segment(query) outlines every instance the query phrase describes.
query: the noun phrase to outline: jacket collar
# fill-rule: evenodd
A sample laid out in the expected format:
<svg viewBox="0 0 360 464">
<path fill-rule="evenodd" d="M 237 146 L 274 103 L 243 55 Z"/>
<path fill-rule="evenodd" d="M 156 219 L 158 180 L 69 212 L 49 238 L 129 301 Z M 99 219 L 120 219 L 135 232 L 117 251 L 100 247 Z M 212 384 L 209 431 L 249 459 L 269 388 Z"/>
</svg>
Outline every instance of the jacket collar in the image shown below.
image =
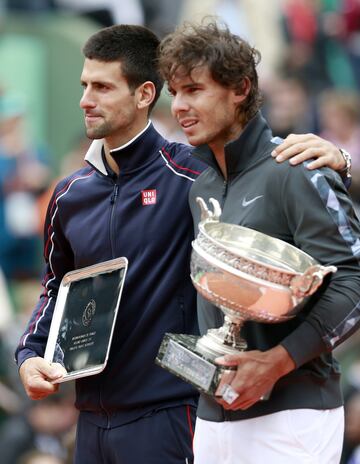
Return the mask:
<svg viewBox="0 0 360 464">
<path fill-rule="evenodd" d="M 259 111 L 247 124 L 238 138 L 228 143 L 225 147 L 225 156 L 228 175 L 229 178 L 242 171 L 262 157 L 265 151 L 271 144 L 272 131 Z M 204 144 L 197 147 L 192 151 L 194 155 L 205 162 L 219 172 L 221 172 L 217 163 L 214 155 L 208 145 Z"/>
<path fill-rule="evenodd" d="M 149 162 L 155 157 L 166 141 L 155 129 L 150 120 L 146 127 L 132 139 L 125 144 L 117 148 L 110 151 L 111 155 L 118 165 L 121 172 L 129 172 L 140 167 Z M 85 156 L 85 160 L 96 169 L 104 175 L 109 175 L 108 170 L 102 155 L 104 140 L 100 139 L 92 142 Z"/>
</svg>

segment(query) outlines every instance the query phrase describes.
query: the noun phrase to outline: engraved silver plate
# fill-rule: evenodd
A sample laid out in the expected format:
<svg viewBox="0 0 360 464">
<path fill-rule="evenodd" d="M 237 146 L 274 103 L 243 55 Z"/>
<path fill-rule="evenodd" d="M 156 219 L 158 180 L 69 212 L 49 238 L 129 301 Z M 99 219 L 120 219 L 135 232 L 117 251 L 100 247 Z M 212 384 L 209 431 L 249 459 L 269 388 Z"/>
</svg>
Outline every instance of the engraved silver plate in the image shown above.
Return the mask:
<svg viewBox="0 0 360 464">
<path fill-rule="evenodd" d="M 70 380 L 99 373 L 105 368 L 107 362 L 128 263 L 126 258 L 122 257 L 69 272 L 62 279 L 53 315 L 44 357 L 49 363 L 61 363 L 65 368 L 67 373 L 59 382 Z"/>
<path fill-rule="evenodd" d="M 185 347 L 170 339 L 161 361 L 163 366 L 169 368 L 183 378 L 185 378 L 196 386 L 205 391 L 209 389 L 214 378 L 214 375 L 216 371 L 216 366 L 215 366 L 206 360 L 200 357 Z"/>
</svg>

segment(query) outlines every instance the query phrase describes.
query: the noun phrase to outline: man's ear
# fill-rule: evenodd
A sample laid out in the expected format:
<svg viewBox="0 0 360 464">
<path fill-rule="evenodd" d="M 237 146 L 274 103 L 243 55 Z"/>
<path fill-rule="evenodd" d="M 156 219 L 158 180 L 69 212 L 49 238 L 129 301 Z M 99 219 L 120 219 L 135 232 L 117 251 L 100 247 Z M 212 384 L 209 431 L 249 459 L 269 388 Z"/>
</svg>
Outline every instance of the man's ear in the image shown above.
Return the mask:
<svg viewBox="0 0 360 464">
<path fill-rule="evenodd" d="M 147 107 L 151 105 L 151 104 L 155 98 L 156 94 L 156 89 L 154 83 L 150 81 L 147 81 L 142 84 L 135 90 L 135 94 L 137 98 L 137 107 L 138 109 L 142 109 Z"/>
<path fill-rule="evenodd" d="M 251 83 L 248 77 L 245 77 L 242 82 L 242 86 L 240 90 L 236 91 L 235 95 L 236 103 L 240 103 L 244 101 L 247 97 L 250 91 L 251 87 Z"/>
</svg>

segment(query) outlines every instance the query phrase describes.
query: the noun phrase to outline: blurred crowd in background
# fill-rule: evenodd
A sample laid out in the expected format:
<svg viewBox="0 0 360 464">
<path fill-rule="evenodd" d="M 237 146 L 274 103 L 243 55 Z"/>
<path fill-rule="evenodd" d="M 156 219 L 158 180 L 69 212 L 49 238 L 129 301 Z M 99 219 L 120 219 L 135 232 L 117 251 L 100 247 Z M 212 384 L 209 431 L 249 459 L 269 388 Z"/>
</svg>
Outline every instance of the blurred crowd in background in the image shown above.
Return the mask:
<svg viewBox="0 0 360 464">
<path fill-rule="evenodd" d="M 41 289 L 42 245 L 42 223 L 55 180 L 81 167 L 89 143 L 83 130 L 70 131 L 66 106 L 60 108 L 55 104 L 47 105 L 48 117 L 37 123 L 41 130 L 31 128 L 38 111 L 31 104 L 31 96 L 12 83 L 27 71 L 21 67 L 33 57 L 20 58 L 16 48 L 9 49 L 15 36 L 25 39 L 33 37 L 39 27 L 52 21 L 75 22 L 85 38 L 99 28 L 117 23 L 144 24 L 162 37 L 183 20 L 199 20 L 208 13 L 218 15 L 237 33 L 261 51 L 262 60 L 259 66 L 260 83 L 264 98 L 263 110 L 276 136 L 284 137 L 290 133 L 315 133 L 333 142 L 351 153 L 353 164 L 351 193 L 357 212 L 360 206 L 360 0 L 94 0 L 0 0 L 0 49 L 10 56 L 16 70 L 6 80 L 5 69 L 0 65 L 0 444 L 2 464 L 70 464 L 77 414 L 73 406 L 73 383 L 63 384 L 60 393 L 38 403 L 27 400 L 19 381 L 13 355 L 18 340 Z M 346 406 L 345 443 L 342 464 L 360 464 L 360 336 L 356 334 L 338 349 L 337 356 L 343 365 Z M 82 117 L 76 96 L 80 97 L 79 77 L 82 64 L 81 36 L 76 54 L 78 76 L 63 91 L 61 84 L 71 68 L 67 63 L 67 56 L 61 56 L 63 73 L 51 71 L 51 62 L 40 86 L 43 92 L 52 87 L 74 112 L 78 127 L 82 127 Z M 170 113 L 170 99 L 165 90 L 152 114 L 152 120 L 160 132 L 170 140 L 187 142 Z M 71 141 L 65 150 L 61 144 L 52 143 L 51 133 Z M 53 130 L 49 124 L 52 117 L 55 121 Z M 76 37 L 76 26 L 71 33 Z"/>
</svg>

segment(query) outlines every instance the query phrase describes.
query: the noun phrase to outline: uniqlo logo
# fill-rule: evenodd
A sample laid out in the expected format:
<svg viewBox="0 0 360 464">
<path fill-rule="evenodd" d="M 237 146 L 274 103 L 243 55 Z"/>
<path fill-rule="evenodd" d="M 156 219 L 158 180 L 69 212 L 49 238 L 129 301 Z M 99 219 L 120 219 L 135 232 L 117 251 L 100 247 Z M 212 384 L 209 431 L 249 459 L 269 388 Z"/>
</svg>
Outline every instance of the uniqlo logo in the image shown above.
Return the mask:
<svg viewBox="0 0 360 464">
<path fill-rule="evenodd" d="M 156 190 L 154 189 L 150 190 L 145 190 L 141 191 L 142 199 L 142 205 L 144 206 L 156 204 Z"/>
</svg>

